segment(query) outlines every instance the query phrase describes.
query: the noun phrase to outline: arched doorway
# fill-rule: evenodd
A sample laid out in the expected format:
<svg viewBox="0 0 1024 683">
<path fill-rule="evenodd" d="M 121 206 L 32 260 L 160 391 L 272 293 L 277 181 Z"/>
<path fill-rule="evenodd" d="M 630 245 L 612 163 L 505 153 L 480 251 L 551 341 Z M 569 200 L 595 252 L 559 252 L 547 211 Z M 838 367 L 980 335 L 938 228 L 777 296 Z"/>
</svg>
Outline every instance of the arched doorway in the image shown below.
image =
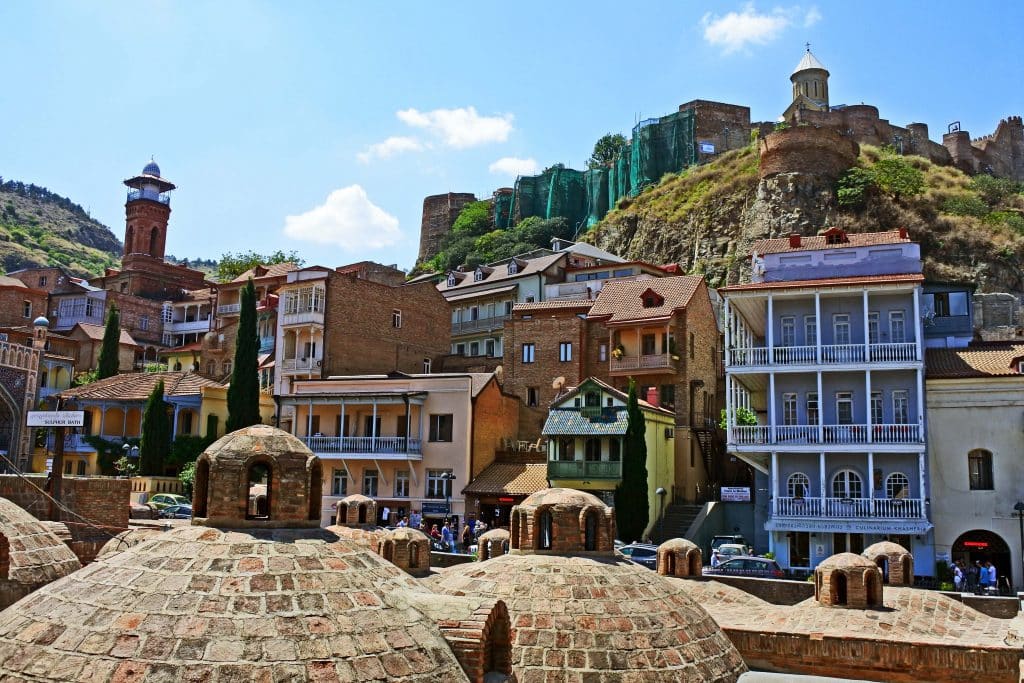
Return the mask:
<svg viewBox="0 0 1024 683">
<path fill-rule="evenodd" d="M 20 454 L 20 446 L 19 442 L 20 436 L 21 412 L 16 408 L 16 404 L 10 396 L 5 387 L 0 386 L 0 451 L 7 459 L 0 459 L 0 472 L 14 471 L 8 461 L 17 465 Z"/>
<path fill-rule="evenodd" d="M 1000 587 L 1003 585 L 1003 577 L 1012 577 L 1012 568 L 1010 550 L 1008 545 L 999 535 L 987 530 L 976 529 L 966 532 L 957 538 L 952 547 L 951 554 L 953 561 L 962 560 L 965 567 L 970 567 L 976 562 L 990 561 L 997 571 L 997 581 Z"/>
</svg>

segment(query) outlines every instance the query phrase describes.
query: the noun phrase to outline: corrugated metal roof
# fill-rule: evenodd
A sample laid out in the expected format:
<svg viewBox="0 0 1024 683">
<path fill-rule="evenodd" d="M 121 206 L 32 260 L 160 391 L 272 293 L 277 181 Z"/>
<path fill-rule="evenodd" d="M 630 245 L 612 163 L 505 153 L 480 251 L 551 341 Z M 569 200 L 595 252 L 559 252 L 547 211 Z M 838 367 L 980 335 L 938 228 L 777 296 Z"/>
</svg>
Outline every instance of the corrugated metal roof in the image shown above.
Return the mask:
<svg viewBox="0 0 1024 683">
<path fill-rule="evenodd" d="M 809 47 L 794 70 L 793 74 L 810 69 L 818 69 L 827 71 L 827 69 L 811 52 Z"/>
<path fill-rule="evenodd" d="M 609 436 L 625 434 L 628 424 L 628 412 L 625 406 L 609 408 L 602 408 L 599 414 L 593 417 L 585 416 L 580 408 L 555 408 L 550 411 L 541 434 L 552 436 Z"/>
</svg>

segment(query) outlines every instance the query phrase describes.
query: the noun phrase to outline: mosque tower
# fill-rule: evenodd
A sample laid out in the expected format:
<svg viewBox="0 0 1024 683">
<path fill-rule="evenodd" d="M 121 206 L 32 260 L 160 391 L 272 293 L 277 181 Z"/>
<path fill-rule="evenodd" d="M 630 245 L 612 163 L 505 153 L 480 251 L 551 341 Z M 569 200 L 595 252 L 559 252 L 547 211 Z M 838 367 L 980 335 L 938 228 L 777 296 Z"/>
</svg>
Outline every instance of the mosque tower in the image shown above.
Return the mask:
<svg viewBox="0 0 1024 683">
<path fill-rule="evenodd" d="M 174 184 L 161 177 L 159 167 L 152 159 L 143 169 L 140 175 L 124 180 L 124 184 L 129 187 L 126 204 L 126 227 L 124 244 L 123 261 L 133 255 L 145 255 L 161 261 L 164 259 L 168 225 L 170 213 L 170 191 L 176 188 Z"/>
</svg>

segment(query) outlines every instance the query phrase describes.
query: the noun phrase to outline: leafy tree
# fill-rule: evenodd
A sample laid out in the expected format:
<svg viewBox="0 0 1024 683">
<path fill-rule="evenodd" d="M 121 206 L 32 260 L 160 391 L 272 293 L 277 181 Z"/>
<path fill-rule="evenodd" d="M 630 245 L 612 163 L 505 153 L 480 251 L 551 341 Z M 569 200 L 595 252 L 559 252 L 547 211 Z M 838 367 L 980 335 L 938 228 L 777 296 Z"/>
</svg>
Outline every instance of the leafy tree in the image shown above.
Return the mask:
<svg viewBox="0 0 1024 683">
<path fill-rule="evenodd" d="M 894 200 L 898 201 L 902 198 L 908 198 L 923 193 L 925 183 L 922 171 L 915 167 L 906 159 L 893 153 L 883 155 L 871 168 L 875 184 L 880 191 L 891 196 Z"/>
<path fill-rule="evenodd" d="M 596 168 L 605 167 L 609 165 L 617 158 L 626 142 L 626 138 L 622 135 L 617 133 L 616 134 L 608 133 L 603 136 L 595 143 L 592 154 L 586 163 L 588 168 Z"/>
<path fill-rule="evenodd" d="M 164 382 L 159 380 L 147 400 L 143 417 L 139 464 L 140 474 L 144 476 L 162 476 L 170 453 L 171 443 L 171 424 L 167 412 L 167 404 L 164 400 Z"/>
<path fill-rule="evenodd" d="M 628 420 L 624 441 L 624 451 L 622 461 L 622 478 L 614 493 L 617 526 L 619 538 L 628 544 L 640 540 L 649 522 L 648 477 L 646 466 L 647 452 L 645 434 L 645 420 L 638 403 L 636 381 L 631 379 L 628 392 L 627 411 Z"/>
<path fill-rule="evenodd" d="M 228 420 L 225 427 L 229 433 L 248 426 L 260 423 L 259 402 L 260 391 L 258 371 L 258 353 L 259 343 L 256 318 L 256 295 L 253 281 L 251 277 L 241 291 L 241 305 L 236 340 L 236 345 L 231 377 L 227 395 Z"/>
<path fill-rule="evenodd" d="M 120 333 L 119 313 L 116 307 L 111 305 L 105 324 L 105 329 L 98 361 L 97 379 L 104 379 L 116 375 L 119 369 L 119 355 Z"/>
<path fill-rule="evenodd" d="M 493 223 L 491 202 L 486 200 L 468 203 L 464 206 L 452 226 L 450 234 L 458 236 L 465 235 L 480 236 L 492 229 Z"/>
<path fill-rule="evenodd" d="M 990 206 L 995 207 L 1013 195 L 1024 192 L 1024 184 L 1008 179 L 998 178 L 985 174 L 975 176 L 971 180 L 971 188 L 980 195 L 983 200 Z"/>
<path fill-rule="evenodd" d="M 837 197 L 839 205 L 855 208 L 861 207 L 866 201 L 868 196 L 874 185 L 874 178 L 870 170 L 859 167 L 854 167 L 845 172 L 839 179 L 837 193 Z"/>
<path fill-rule="evenodd" d="M 181 469 L 178 475 L 179 481 L 181 481 L 183 488 L 183 495 L 190 499 L 192 498 L 194 488 L 195 472 L 195 462 L 190 462 Z"/>
<path fill-rule="evenodd" d="M 286 252 L 279 250 L 265 255 L 252 250 L 248 251 L 235 253 L 227 252 L 222 255 L 217 265 L 216 275 L 219 281 L 224 282 L 231 281 L 257 265 L 270 265 L 282 263 L 293 263 L 300 267 L 305 261 L 294 251 Z"/>
</svg>

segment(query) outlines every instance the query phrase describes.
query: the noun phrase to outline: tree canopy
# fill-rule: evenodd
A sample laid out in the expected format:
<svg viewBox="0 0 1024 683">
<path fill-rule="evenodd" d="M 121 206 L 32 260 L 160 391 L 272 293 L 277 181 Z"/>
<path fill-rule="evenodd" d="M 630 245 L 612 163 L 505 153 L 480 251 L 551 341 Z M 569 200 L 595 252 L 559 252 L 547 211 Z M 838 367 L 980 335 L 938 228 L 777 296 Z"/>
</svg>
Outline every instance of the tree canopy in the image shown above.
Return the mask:
<svg viewBox="0 0 1024 683">
<path fill-rule="evenodd" d="M 436 272 L 446 272 L 464 264 L 469 267 L 502 260 L 540 248 L 549 248 L 552 238 L 570 239 L 575 235 L 566 218 L 543 219 L 538 217 L 528 217 L 509 229 L 495 229 L 489 219 L 485 225 L 477 218 L 464 222 L 462 231 L 456 232 L 455 228 L 443 239 L 441 250 L 428 264 L 428 268 Z"/>
<path fill-rule="evenodd" d="M 143 416 L 139 467 L 141 476 L 162 476 L 165 472 L 165 464 L 170 453 L 171 443 L 171 426 L 167 411 L 167 405 L 164 399 L 164 383 L 161 379 L 156 385 L 147 400 Z"/>
<path fill-rule="evenodd" d="M 111 305 L 107 317 L 98 362 L 96 379 L 103 379 L 116 375 L 119 369 L 119 355 L 120 333 L 119 313 L 115 305 Z"/>
<path fill-rule="evenodd" d="M 260 423 L 259 404 L 260 391 L 258 369 L 258 353 L 259 343 L 256 316 L 256 295 L 253 281 L 251 277 L 241 291 L 241 303 L 232 372 L 227 394 L 228 419 L 226 425 L 227 431 L 231 432 L 251 425 Z"/>
<path fill-rule="evenodd" d="M 588 168 L 598 168 L 607 166 L 614 161 L 627 141 L 623 135 L 616 133 L 607 133 L 596 142 L 591 156 L 586 163 Z"/>
<path fill-rule="evenodd" d="M 618 535 L 626 544 L 641 540 L 649 521 L 650 514 L 648 496 L 648 473 L 646 467 L 647 453 L 645 420 L 638 402 L 636 380 L 630 379 L 627 406 L 627 426 L 625 435 L 622 462 L 622 478 L 615 490 L 614 497 Z"/>
<path fill-rule="evenodd" d="M 300 266 L 304 264 L 304 259 L 300 258 L 295 250 L 287 252 L 280 250 L 267 254 L 262 254 L 253 250 L 242 252 L 227 252 L 222 255 L 217 265 L 216 275 L 219 281 L 226 282 L 236 278 L 257 265 L 269 265 L 290 262 Z"/>
</svg>

